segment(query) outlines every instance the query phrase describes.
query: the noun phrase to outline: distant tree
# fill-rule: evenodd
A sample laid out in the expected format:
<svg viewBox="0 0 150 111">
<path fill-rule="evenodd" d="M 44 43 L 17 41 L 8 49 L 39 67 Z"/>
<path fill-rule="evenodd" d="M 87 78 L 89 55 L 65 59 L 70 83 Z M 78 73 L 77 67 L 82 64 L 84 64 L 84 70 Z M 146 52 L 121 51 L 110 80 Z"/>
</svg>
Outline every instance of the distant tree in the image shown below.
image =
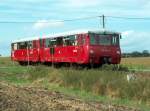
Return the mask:
<svg viewBox="0 0 150 111">
<path fill-rule="evenodd" d="M 146 57 L 150 56 L 150 54 L 148 50 L 143 50 L 142 54 L 145 58 Z"/>
<path fill-rule="evenodd" d="M 150 54 L 148 50 L 143 50 L 142 52 L 134 51 L 130 53 L 122 53 L 122 57 L 126 57 L 124 58 L 131 57 L 146 57 L 150 56 Z"/>
<path fill-rule="evenodd" d="M 0 53 L 0 58 L 2 56 Z"/>
<path fill-rule="evenodd" d="M 135 51 L 131 53 L 131 56 L 134 57 L 139 57 L 143 55 L 139 52 L 137 51 L 136 51 Z"/>
<path fill-rule="evenodd" d="M 131 53 L 122 53 L 122 57 L 125 58 L 131 57 Z"/>
</svg>

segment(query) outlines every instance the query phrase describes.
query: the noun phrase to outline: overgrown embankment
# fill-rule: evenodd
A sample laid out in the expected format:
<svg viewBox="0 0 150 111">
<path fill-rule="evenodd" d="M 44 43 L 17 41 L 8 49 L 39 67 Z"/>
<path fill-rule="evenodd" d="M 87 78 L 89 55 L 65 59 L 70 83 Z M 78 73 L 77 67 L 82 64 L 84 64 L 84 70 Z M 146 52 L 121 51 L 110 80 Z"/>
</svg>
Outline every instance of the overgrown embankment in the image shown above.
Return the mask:
<svg viewBox="0 0 150 111">
<path fill-rule="evenodd" d="M 0 69 L 0 81 L 6 82 L 10 84 L 13 84 L 18 85 L 22 87 L 38 87 L 50 90 L 62 92 L 71 95 L 76 95 L 80 97 L 83 97 L 83 99 L 87 98 L 91 100 L 96 100 L 101 101 L 105 103 L 117 104 L 118 105 L 123 104 L 131 107 L 135 107 L 142 108 L 143 111 L 149 111 L 150 107 L 150 73 L 148 72 L 132 72 L 128 71 L 128 67 L 121 66 L 118 70 L 114 70 L 114 67 L 110 66 L 103 66 L 102 68 L 90 69 L 80 69 L 76 70 L 75 68 L 66 68 L 64 67 L 56 69 L 56 68 L 46 66 L 42 65 L 25 67 L 19 66 L 18 64 L 10 62 L 10 60 L 2 60 L 0 63 L 1 68 Z M 127 79 L 128 75 L 131 75 L 131 78 L 129 80 Z"/>
<path fill-rule="evenodd" d="M 42 88 L 28 87 L 17 87 L 9 84 L 3 83 L 0 82 L 0 110 L 3 111 L 43 111 L 62 110 L 81 111 L 115 111 L 113 110 L 122 111 L 140 111 L 140 110 L 133 108 L 129 108 L 129 107 L 113 105 L 109 104 L 105 104 L 100 102 L 87 102 L 80 99 L 78 99 L 74 97 L 68 96 L 58 92 L 50 91 L 47 90 Z"/>
<path fill-rule="evenodd" d="M 146 102 L 148 105 L 150 101 L 150 77 L 148 73 L 144 75 L 143 73 L 135 73 L 120 71 L 116 71 L 108 70 L 112 68 L 110 68 L 106 70 L 102 69 L 91 69 L 89 70 L 85 69 L 81 70 L 77 70 L 69 68 L 70 69 L 63 68 L 59 69 L 49 68 L 51 69 L 41 67 L 37 66 L 39 67 L 36 67 L 29 69 L 28 78 L 30 80 L 36 80 L 40 79 L 42 81 L 41 79 L 44 78 L 43 81 L 46 80 L 50 83 L 55 83 L 60 85 L 58 86 L 61 86 L 75 89 L 84 90 L 88 92 L 91 92 L 98 95 L 110 97 L 108 98 L 119 98 L 133 100 L 141 102 Z M 130 80 L 127 80 L 127 75 L 131 75 L 131 76 Z"/>
</svg>

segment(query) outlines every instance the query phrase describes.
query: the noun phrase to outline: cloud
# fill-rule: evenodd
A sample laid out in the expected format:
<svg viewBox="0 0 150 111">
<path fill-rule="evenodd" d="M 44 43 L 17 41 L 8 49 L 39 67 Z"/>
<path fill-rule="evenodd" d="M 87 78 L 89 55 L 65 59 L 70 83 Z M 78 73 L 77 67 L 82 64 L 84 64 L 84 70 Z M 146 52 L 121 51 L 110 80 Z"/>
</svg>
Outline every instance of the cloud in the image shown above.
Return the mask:
<svg viewBox="0 0 150 111">
<path fill-rule="evenodd" d="M 144 5 L 148 3 L 148 1 L 146 0 L 121 0 L 118 2 L 115 1 L 117 0 L 63 0 L 60 2 L 57 3 L 63 4 L 68 7 L 68 6 L 73 7 L 82 8 L 96 6 L 100 7 L 101 9 L 106 8 L 116 8 L 123 9 L 127 7 L 131 9 L 135 9 L 136 7 L 136 9 L 143 8 Z"/>
<path fill-rule="evenodd" d="M 104 14 L 110 16 L 121 16 L 128 17 L 126 16 L 139 17 L 146 17 L 150 16 L 149 10 L 150 5 L 148 5 L 150 2 L 147 0 L 121 0 L 118 2 L 115 1 L 117 0 L 62 0 L 59 2 L 57 1 L 58 4 L 56 6 L 61 8 L 63 7 L 65 9 L 70 9 L 65 11 L 64 13 L 71 12 L 71 11 L 75 13 L 75 12 L 80 13 L 79 15 L 83 14 L 90 15 L 95 15 Z"/>
<path fill-rule="evenodd" d="M 54 20 L 39 20 L 33 25 L 33 29 L 38 30 L 44 29 L 47 28 L 51 28 L 60 27 L 64 26 L 64 22 L 60 21 L 56 20 L 58 21 Z"/>
<path fill-rule="evenodd" d="M 147 4 L 144 5 L 145 10 L 146 9 L 150 9 L 150 1 L 148 1 Z"/>
<path fill-rule="evenodd" d="M 66 6 L 80 8 L 87 7 L 94 6 L 98 5 L 100 1 L 98 0 L 63 0 L 62 3 Z"/>
<path fill-rule="evenodd" d="M 132 30 L 128 30 L 130 31 L 126 31 L 122 32 L 122 36 L 128 36 L 133 33 L 135 32 Z"/>
<path fill-rule="evenodd" d="M 150 42 L 149 43 L 150 39 L 150 32 L 139 31 L 129 30 L 130 31 L 126 31 L 122 32 L 122 36 L 123 36 L 121 40 L 121 47 L 123 51 L 124 52 L 139 51 L 146 50 L 150 50 L 149 44 Z"/>
</svg>

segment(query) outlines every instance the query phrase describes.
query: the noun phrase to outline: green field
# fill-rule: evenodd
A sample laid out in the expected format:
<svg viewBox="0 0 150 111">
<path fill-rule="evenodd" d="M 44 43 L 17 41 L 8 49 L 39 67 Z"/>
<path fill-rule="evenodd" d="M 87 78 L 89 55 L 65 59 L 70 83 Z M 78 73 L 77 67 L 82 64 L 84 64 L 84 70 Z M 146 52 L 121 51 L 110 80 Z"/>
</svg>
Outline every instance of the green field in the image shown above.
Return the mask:
<svg viewBox="0 0 150 111">
<path fill-rule="evenodd" d="M 47 89 L 61 92 L 65 94 L 76 96 L 85 100 L 89 101 L 100 101 L 106 103 L 110 103 L 117 105 L 123 105 L 131 107 L 139 108 L 143 111 L 149 111 L 150 109 L 150 72 L 135 72 L 136 78 L 136 79 L 129 81 L 127 81 L 127 74 L 131 73 L 123 70 L 114 70 L 112 67 L 114 66 L 108 66 L 106 65 L 101 68 L 93 69 L 78 69 L 62 67 L 63 68 L 56 69 L 52 67 L 42 65 L 25 67 L 20 66 L 16 63 L 11 62 L 9 58 L 0 58 L 0 81 L 2 82 L 6 82 L 10 84 L 14 84 L 18 86 L 23 86 L 42 87 Z M 137 67 L 139 65 L 147 65 L 147 67 L 149 67 L 148 63 L 144 63 L 150 59 L 148 58 L 144 58 L 145 62 L 141 63 L 143 60 L 143 58 L 141 62 L 136 62 L 136 60 L 134 59 L 127 58 L 122 60 L 122 64 L 125 65 L 125 66 L 120 66 L 124 69 L 128 69 L 126 66 L 131 65 L 130 64 L 130 62 Z M 135 60 L 132 63 L 131 60 Z M 136 58 L 137 60 L 138 61 L 138 58 Z"/>
</svg>

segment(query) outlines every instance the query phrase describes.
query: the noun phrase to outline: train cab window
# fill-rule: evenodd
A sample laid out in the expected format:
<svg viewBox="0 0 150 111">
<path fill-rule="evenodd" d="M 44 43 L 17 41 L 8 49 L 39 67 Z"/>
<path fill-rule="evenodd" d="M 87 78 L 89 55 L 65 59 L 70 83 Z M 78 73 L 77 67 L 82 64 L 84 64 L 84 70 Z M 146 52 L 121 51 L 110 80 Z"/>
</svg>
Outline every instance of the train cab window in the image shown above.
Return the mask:
<svg viewBox="0 0 150 111">
<path fill-rule="evenodd" d="M 93 45 L 111 45 L 111 35 L 104 34 L 106 35 L 98 34 L 90 34 L 90 44 Z"/>
<path fill-rule="evenodd" d="M 112 35 L 112 45 L 119 45 L 119 36 L 117 35 Z"/>
<path fill-rule="evenodd" d="M 12 43 L 11 46 L 12 50 L 17 50 L 17 43 Z"/>
<path fill-rule="evenodd" d="M 100 35 L 99 45 L 111 45 L 111 36 L 109 35 Z"/>
</svg>

